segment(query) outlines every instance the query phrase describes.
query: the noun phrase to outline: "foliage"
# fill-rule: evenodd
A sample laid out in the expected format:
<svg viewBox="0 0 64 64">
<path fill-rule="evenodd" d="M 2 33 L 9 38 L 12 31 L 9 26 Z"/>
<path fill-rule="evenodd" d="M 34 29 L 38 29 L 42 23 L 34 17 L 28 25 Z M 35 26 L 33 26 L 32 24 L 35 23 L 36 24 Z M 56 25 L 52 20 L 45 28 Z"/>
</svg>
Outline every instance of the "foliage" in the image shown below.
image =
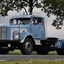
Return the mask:
<svg viewBox="0 0 64 64">
<path fill-rule="evenodd" d="M 56 18 L 52 24 L 52 25 L 58 29 L 61 29 L 62 25 L 63 27 L 64 13 L 64 0 L 41 0 L 41 3 L 38 3 L 38 0 L 0 0 L 0 13 L 2 16 L 6 16 L 8 11 L 10 10 L 14 10 L 19 11 L 23 8 L 25 9 L 26 14 L 28 14 L 25 7 L 29 6 L 27 7 L 29 7 L 29 11 L 31 15 L 34 7 L 41 8 L 42 8 L 42 11 L 43 9 L 46 14 L 47 12 L 47 16 L 50 16 L 50 14 L 54 14 L 56 17 Z"/>
<path fill-rule="evenodd" d="M 25 7 L 29 6 L 30 10 L 29 9 L 31 15 L 32 13 L 32 11 L 35 6 L 38 7 L 39 6 L 40 8 L 40 3 L 38 3 L 38 0 L 0 0 L 0 13 L 2 16 L 6 16 L 8 11 L 10 10 L 14 10 L 19 11 L 23 8 L 25 9 L 26 13 L 28 12 L 26 11 Z"/>
<path fill-rule="evenodd" d="M 17 10 L 17 11 L 23 7 L 24 3 L 24 2 L 21 1 L 23 0 L 18 1 L 20 0 L 0 0 L 0 14 L 3 16 L 7 15 L 7 13 L 9 10 L 13 10 L 13 9 Z"/>
<path fill-rule="evenodd" d="M 58 29 L 61 29 L 62 24 L 63 26 L 64 14 L 64 0 L 42 0 L 43 5 L 42 9 L 43 9 L 46 14 L 47 12 L 47 16 L 50 16 L 50 14 L 54 14 L 56 17 L 56 18 L 52 24 L 52 25 Z"/>
</svg>

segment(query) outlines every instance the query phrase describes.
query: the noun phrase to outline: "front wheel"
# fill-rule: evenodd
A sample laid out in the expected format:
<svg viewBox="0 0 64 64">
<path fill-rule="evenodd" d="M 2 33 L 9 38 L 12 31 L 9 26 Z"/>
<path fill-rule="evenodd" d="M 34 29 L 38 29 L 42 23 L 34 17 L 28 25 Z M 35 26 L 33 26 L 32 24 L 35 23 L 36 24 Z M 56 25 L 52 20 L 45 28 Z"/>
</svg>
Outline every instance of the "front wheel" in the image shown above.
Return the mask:
<svg viewBox="0 0 64 64">
<path fill-rule="evenodd" d="M 6 54 L 10 51 L 8 49 L 0 49 L 0 54 Z"/>
<path fill-rule="evenodd" d="M 31 39 L 30 38 L 26 38 L 24 42 L 21 47 L 21 50 L 22 54 L 25 54 L 23 55 L 27 54 L 28 55 L 32 53 L 34 44 L 33 43 Z"/>
</svg>

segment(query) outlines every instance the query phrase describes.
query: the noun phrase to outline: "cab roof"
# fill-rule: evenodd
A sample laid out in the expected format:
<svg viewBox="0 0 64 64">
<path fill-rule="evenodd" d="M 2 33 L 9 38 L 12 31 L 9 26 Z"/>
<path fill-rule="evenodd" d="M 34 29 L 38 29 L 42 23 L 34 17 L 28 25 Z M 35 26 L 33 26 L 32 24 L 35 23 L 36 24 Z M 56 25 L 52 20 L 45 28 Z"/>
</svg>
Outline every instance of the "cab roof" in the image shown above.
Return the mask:
<svg viewBox="0 0 64 64">
<path fill-rule="evenodd" d="M 28 18 L 35 17 L 42 18 L 44 17 L 33 15 L 17 15 L 15 16 L 14 16 L 10 19 L 22 18 Z"/>
</svg>

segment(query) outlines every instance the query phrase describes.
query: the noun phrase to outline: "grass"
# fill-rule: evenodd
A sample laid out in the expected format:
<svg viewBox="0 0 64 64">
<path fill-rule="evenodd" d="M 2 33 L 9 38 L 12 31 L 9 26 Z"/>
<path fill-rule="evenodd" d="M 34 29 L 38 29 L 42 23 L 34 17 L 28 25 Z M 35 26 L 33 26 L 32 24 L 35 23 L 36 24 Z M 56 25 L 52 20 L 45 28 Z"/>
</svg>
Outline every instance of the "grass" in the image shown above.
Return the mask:
<svg viewBox="0 0 64 64">
<path fill-rule="evenodd" d="M 18 55 L 16 54 L 20 55 L 21 54 L 20 50 L 16 50 L 12 51 L 9 51 L 9 54 Z"/>
<path fill-rule="evenodd" d="M 15 51 L 10 51 L 9 54 L 10 54 L 13 55 L 11 54 L 15 55 L 19 55 L 23 54 L 19 51 L 21 50 L 13 50 Z M 37 53 L 36 52 L 32 52 L 32 55 L 36 55 Z"/>
<path fill-rule="evenodd" d="M 34 60 L 28 59 L 30 60 L 17 60 L 5 61 L 0 61 L 0 64 L 64 64 L 64 60 L 51 60 L 39 59 Z"/>
<path fill-rule="evenodd" d="M 11 54 L 16 55 L 18 54 L 19 55 L 23 54 L 19 51 L 21 50 L 13 50 L 15 51 L 10 51 L 9 54 L 13 55 Z M 56 55 L 57 54 L 56 51 L 51 51 L 47 54 L 52 55 Z M 32 55 L 37 55 L 37 53 L 36 52 L 32 52 Z"/>
<path fill-rule="evenodd" d="M 55 51 L 51 51 L 47 54 L 52 55 L 57 55 L 57 52 Z"/>
<path fill-rule="evenodd" d="M 33 59 L 35 60 L 31 59 L 26 59 L 28 60 L 12 60 L 4 61 L 0 61 L 0 64 L 64 64 L 64 60 L 53 60 L 41 59 Z M 9 54 L 13 55 L 11 54 L 16 55 L 18 54 L 21 55 L 21 52 L 19 50 L 15 50 L 13 51 L 11 52 L 10 50 Z M 53 55 L 57 54 L 55 50 L 54 52 L 51 51 L 47 54 L 51 55 L 49 54 Z M 36 55 L 38 53 L 34 52 L 33 51 L 32 55 Z"/>
</svg>

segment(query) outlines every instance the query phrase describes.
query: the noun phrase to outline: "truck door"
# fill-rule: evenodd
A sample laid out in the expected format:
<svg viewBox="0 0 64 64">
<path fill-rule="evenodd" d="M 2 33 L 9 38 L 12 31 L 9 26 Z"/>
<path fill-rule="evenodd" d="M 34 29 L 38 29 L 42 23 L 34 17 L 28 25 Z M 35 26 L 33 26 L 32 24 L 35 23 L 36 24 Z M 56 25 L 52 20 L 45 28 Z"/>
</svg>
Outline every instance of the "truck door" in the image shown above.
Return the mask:
<svg viewBox="0 0 64 64">
<path fill-rule="evenodd" d="M 42 36 L 43 30 L 42 19 L 40 18 L 33 18 L 32 25 L 32 30 L 31 28 L 32 32 L 31 30 L 33 37 L 34 35 L 34 38 L 42 39 L 43 35 Z"/>
</svg>

